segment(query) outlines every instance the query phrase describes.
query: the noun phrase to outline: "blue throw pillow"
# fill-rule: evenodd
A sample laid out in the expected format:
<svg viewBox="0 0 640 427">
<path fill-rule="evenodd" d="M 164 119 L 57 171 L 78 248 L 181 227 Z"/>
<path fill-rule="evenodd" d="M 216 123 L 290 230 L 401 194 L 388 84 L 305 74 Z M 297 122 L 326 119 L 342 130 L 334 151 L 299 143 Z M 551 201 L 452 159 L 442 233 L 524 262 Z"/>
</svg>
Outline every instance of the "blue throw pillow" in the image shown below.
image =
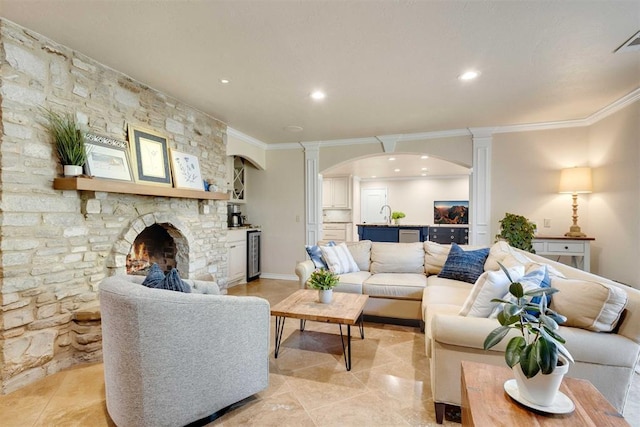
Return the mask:
<svg viewBox="0 0 640 427">
<path fill-rule="evenodd" d="M 438 277 L 462 281 L 474 284 L 478 278 L 484 271 L 484 264 L 488 256 L 490 248 L 486 248 L 475 250 L 465 251 L 455 243 L 452 243 L 450 251 L 442 270 L 438 275 Z"/>
<path fill-rule="evenodd" d="M 165 276 L 162 271 L 156 263 L 154 263 L 142 284 L 143 285 L 150 288 L 171 290 L 180 292 L 189 293 L 191 292 L 190 286 L 180 278 L 178 271 L 174 268 Z"/>
<path fill-rule="evenodd" d="M 549 275 L 547 265 L 543 266 L 544 272 L 544 276 L 540 284 L 541 289 L 542 288 L 550 288 L 551 286 L 551 281 Z M 541 296 L 536 296 L 531 299 L 531 302 L 538 305 L 541 299 Z M 552 295 L 548 294 L 544 295 L 546 296 L 547 306 L 551 303 Z M 526 274 L 523 278 L 523 279 L 528 276 Z"/>
<path fill-rule="evenodd" d="M 165 275 L 160 268 L 155 262 L 151 267 L 147 276 L 141 285 L 152 288 L 157 288 L 161 287 L 161 283 L 165 280 Z"/>
</svg>

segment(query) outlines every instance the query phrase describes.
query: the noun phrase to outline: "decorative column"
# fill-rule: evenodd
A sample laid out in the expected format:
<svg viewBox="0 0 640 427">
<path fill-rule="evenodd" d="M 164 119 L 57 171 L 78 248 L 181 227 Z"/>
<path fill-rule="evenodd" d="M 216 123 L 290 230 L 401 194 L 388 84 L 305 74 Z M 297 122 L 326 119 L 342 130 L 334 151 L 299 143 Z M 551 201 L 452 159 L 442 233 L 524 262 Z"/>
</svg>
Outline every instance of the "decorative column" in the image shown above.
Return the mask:
<svg viewBox="0 0 640 427">
<path fill-rule="evenodd" d="M 307 245 L 315 245 L 321 238 L 321 217 L 322 219 L 321 194 L 322 185 L 319 173 L 319 142 L 306 142 L 301 144 L 305 150 L 305 233 Z"/>
<path fill-rule="evenodd" d="M 493 241 L 491 235 L 491 160 L 492 134 L 493 128 L 471 128 L 473 144 L 473 167 L 471 177 L 470 200 L 470 244 L 477 245 L 490 246 Z"/>
</svg>

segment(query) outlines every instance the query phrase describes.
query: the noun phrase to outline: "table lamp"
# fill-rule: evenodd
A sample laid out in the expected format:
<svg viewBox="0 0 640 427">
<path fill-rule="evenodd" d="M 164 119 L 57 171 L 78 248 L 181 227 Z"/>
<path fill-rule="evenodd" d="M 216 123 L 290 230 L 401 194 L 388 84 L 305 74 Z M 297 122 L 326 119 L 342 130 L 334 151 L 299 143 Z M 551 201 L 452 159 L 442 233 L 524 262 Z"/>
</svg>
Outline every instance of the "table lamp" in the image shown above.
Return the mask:
<svg viewBox="0 0 640 427">
<path fill-rule="evenodd" d="M 587 167 L 575 167 L 561 170 L 559 193 L 568 193 L 572 194 L 573 202 L 573 222 L 569 232 L 565 233 L 565 236 L 570 237 L 586 237 L 586 234 L 582 233 L 580 228 L 577 223 L 578 217 L 578 208 L 577 195 L 583 193 L 592 193 L 592 187 L 591 168 Z"/>
</svg>

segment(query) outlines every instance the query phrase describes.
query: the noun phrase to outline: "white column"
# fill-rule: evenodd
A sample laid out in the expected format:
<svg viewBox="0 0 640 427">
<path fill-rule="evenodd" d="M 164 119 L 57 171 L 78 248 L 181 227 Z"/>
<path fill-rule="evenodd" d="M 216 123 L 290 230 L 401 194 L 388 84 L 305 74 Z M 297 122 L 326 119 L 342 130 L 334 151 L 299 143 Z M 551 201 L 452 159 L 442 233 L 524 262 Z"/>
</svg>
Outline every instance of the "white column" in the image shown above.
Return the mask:
<svg viewBox="0 0 640 427">
<path fill-rule="evenodd" d="M 470 244 L 477 245 L 489 246 L 494 242 L 491 234 L 491 162 L 492 128 L 471 128 L 473 143 L 473 170 L 471 175 L 470 208 Z"/>
<path fill-rule="evenodd" d="M 307 143 L 301 143 L 305 150 L 305 233 L 307 245 L 315 245 L 321 237 L 321 221 L 322 215 L 321 198 L 320 193 L 322 189 L 321 182 L 319 175 L 319 142 L 309 142 Z"/>
</svg>

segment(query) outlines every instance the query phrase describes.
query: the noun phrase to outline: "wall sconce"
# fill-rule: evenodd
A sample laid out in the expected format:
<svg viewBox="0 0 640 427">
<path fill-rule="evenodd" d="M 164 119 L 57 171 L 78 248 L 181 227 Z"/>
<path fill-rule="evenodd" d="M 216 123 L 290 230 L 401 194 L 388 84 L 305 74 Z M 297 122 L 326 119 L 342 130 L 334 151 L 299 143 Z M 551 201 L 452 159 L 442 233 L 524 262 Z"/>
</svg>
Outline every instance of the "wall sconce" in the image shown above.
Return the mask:
<svg viewBox="0 0 640 427">
<path fill-rule="evenodd" d="M 565 236 L 570 237 L 586 237 L 586 234 L 582 233 L 580 228 L 577 223 L 578 217 L 578 209 L 577 194 L 592 193 L 592 187 L 591 168 L 587 167 L 575 167 L 561 170 L 559 193 L 568 193 L 572 194 L 573 202 L 573 224 L 570 228 L 569 232 L 565 233 Z"/>
</svg>

